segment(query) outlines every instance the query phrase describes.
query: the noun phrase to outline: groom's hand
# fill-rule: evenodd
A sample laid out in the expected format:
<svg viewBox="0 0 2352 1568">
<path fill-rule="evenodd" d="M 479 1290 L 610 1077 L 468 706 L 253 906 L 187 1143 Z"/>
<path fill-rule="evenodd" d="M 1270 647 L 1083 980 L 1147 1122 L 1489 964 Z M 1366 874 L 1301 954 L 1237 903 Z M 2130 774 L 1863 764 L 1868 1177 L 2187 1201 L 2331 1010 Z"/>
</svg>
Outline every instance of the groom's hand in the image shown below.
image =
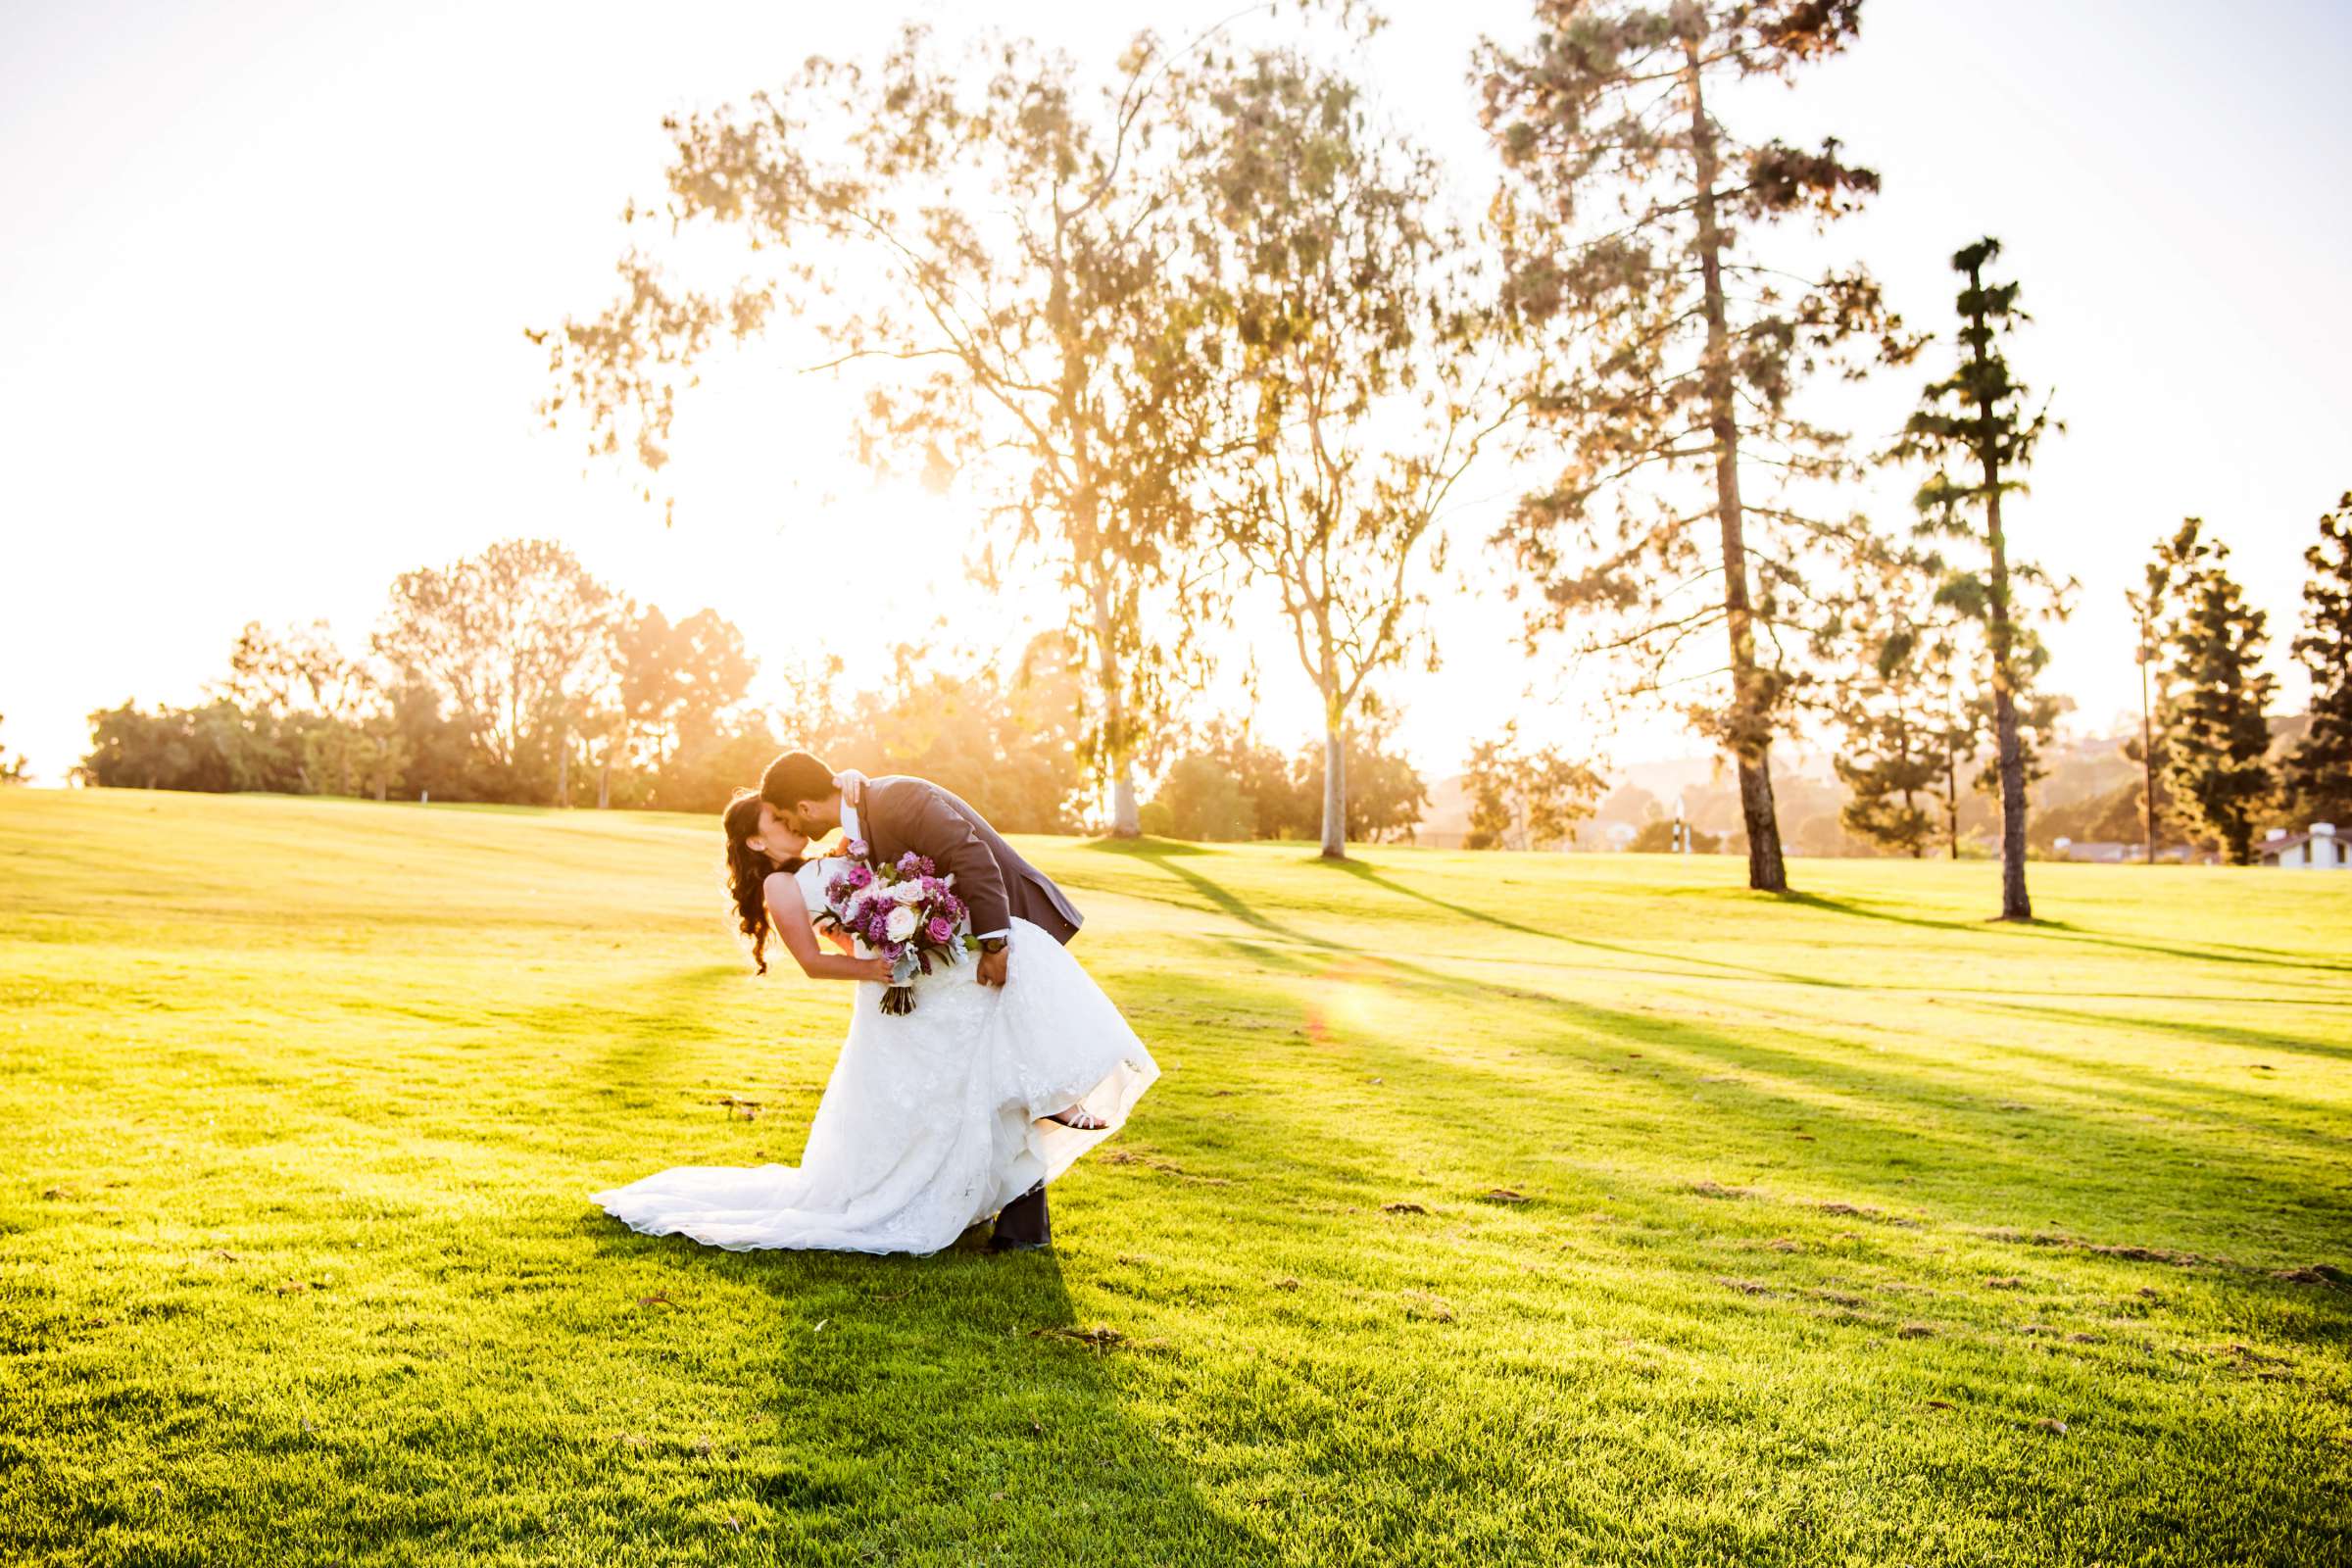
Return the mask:
<svg viewBox="0 0 2352 1568">
<path fill-rule="evenodd" d="M 978 961 L 976 977 L 980 984 L 991 987 L 1003 987 L 1008 982 L 1008 949 L 1001 947 L 993 951 L 984 951 Z"/>
</svg>

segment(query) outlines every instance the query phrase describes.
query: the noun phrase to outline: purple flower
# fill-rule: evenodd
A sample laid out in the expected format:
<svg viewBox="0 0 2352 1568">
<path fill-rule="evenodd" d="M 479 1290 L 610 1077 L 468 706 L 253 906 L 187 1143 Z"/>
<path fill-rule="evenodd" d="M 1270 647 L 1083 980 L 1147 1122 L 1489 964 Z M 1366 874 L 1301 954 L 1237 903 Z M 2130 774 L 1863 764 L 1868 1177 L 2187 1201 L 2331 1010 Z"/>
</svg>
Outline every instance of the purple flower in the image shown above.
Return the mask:
<svg viewBox="0 0 2352 1568">
<path fill-rule="evenodd" d="M 874 879 L 874 873 L 869 865 L 858 863 L 851 866 L 844 874 L 844 879 L 852 889 L 861 889 L 871 884 Z"/>
<path fill-rule="evenodd" d="M 929 921 L 926 929 L 928 937 L 935 944 L 946 945 L 954 935 L 954 927 L 947 918 L 935 916 Z"/>
<path fill-rule="evenodd" d="M 846 877 L 837 876 L 827 885 L 826 893 L 827 901 L 837 906 L 842 904 L 854 889 Z"/>
<path fill-rule="evenodd" d="M 927 857 L 920 857 L 917 862 L 921 874 L 926 877 L 936 876 L 936 865 L 933 859 Z"/>
<path fill-rule="evenodd" d="M 866 841 L 860 838 L 855 838 L 847 841 L 844 848 L 847 855 L 854 859 L 862 861 L 869 858 L 870 850 Z"/>
<path fill-rule="evenodd" d="M 925 874 L 921 880 L 923 891 L 928 900 L 941 900 L 947 896 L 948 888 L 944 881 L 933 875 Z"/>
<path fill-rule="evenodd" d="M 901 878 L 910 878 L 919 874 L 925 867 L 921 858 L 911 851 L 903 854 L 896 863 L 896 869 Z"/>
<path fill-rule="evenodd" d="M 952 920 L 960 920 L 967 912 L 967 907 L 961 900 L 951 894 L 944 899 L 942 906 L 943 912 Z"/>
</svg>

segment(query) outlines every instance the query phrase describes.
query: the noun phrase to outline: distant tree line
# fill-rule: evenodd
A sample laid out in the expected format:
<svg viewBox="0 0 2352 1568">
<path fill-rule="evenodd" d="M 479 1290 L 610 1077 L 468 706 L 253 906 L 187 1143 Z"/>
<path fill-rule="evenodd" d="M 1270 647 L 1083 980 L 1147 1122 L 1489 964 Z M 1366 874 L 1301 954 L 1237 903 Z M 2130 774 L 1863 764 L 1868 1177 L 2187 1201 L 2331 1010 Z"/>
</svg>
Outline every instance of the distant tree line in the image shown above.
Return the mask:
<svg viewBox="0 0 2352 1568">
<path fill-rule="evenodd" d="M 323 622 L 278 631 L 247 625 L 206 702 L 187 708 L 126 704 L 91 714 L 92 744 L 76 774 L 102 786 L 712 810 L 788 744 L 814 745 L 845 766 L 919 773 L 949 784 L 1011 831 L 1054 831 L 1076 826 L 1073 801 L 1084 781 L 1067 653 L 1057 636 L 1038 639 L 1015 669 L 940 673 L 922 647 L 894 649 L 895 685 L 852 692 L 839 662 L 784 676 L 785 709 L 761 710 L 748 696 L 758 666 L 734 624 L 708 609 L 675 620 L 598 582 L 566 549 L 546 541 L 516 539 L 446 566 L 403 573 L 365 654 L 345 653 Z"/>
<path fill-rule="evenodd" d="M 365 654 L 346 653 L 323 621 L 277 631 L 246 625 L 205 702 L 186 708 L 126 704 L 91 714 L 92 745 L 76 775 L 99 786 L 712 811 L 787 746 L 808 746 L 845 768 L 918 774 L 949 786 L 1007 832 L 1072 831 L 1083 825 L 1089 781 L 1080 666 L 1061 633 L 1037 636 L 1007 669 L 909 642 L 890 649 L 883 685 L 857 688 L 839 657 L 774 672 L 780 705 L 763 709 L 749 697 L 759 666 L 736 626 L 709 609 L 675 620 L 598 582 L 568 550 L 545 540 L 510 540 L 449 565 L 402 573 Z M 1170 765 L 1147 818 L 1153 830 L 1201 839 L 1316 838 L 1323 788 L 1321 745 L 1287 752 L 1214 723 Z M 1377 727 L 1350 732 L 1350 835 L 1365 843 L 1408 837 L 1428 802 L 1425 784 Z"/>
</svg>

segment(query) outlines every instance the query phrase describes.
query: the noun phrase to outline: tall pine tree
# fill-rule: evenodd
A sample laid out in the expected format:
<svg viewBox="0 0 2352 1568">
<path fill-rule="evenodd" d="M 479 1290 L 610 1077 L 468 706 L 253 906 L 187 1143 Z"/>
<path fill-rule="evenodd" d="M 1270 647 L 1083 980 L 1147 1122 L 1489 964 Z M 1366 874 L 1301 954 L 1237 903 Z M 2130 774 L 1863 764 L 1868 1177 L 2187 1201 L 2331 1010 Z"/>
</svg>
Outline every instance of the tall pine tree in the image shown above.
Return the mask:
<svg viewBox="0 0 2352 1568">
<path fill-rule="evenodd" d="M 2276 680 L 2260 668 L 2265 643 L 2266 612 L 2247 607 L 2239 586 L 2226 569 L 2228 547 L 2203 536 L 2201 519 L 2189 518 L 2170 548 L 2178 565 L 2179 604 L 2167 629 L 2165 777 L 2174 802 L 2192 833 L 2219 843 L 2231 864 L 2251 864 L 2256 814 L 2278 782 L 2267 761 L 2270 740 L 2266 710 Z"/>
<path fill-rule="evenodd" d="M 2321 540 L 2304 553 L 2309 571 L 2304 587 L 2305 620 L 2291 650 L 2312 676 L 2308 729 L 2286 763 L 2286 782 L 2301 819 L 2352 825 L 2352 491 L 2320 519 Z"/>
<path fill-rule="evenodd" d="M 1815 639 L 1814 656 L 1830 671 L 1828 712 L 1844 737 L 1833 766 L 1851 794 L 1839 818 L 1848 830 L 1885 847 L 1921 858 L 1936 837 L 1935 799 L 1951 760 L 1947 713 L 1957 707 L 1960 653 L 1950 615 L 1935 597 L 1941 566 L 1933 557 L 1867 535 L 1858 536 L 1834 579 L 1843 584 L 1830 595 L 1833 612 Z"/>
<path fill-rule="evenodd" d="M 2018 474 L 2030 466 L 2039 439 L 2050 426 L 2046 413 L 2025 414 L 2027 388 L 2012 377 L 2000 341 L 2027 318 L 2017 309 L 2018 283 L 1988 284 L 1984 270 L 2000 252 L 1999 241 L 1988 237 L 1956 252 L 1951 265 L 1968 279 L 1957 299 L 1959 363 L 1951 373 L 1926 387 L 1922 407 L 1910 417 L 1895 456 L 1934 464 L 1936 469 L 1916 494 L 1924 530 L 1981 544 L 1986 559 L 1978 597 L 1986 629 L 2001 808 L 2003 876 L 2001 919 L 2032 919 L 2025 871 L 2027 841 L 2027 763 L 2018 713 L 2024 662 L 2015 609 L 2015 584 L 2003 515 L 2003 499 L 2025 487 Z"/>
<path fill-rule="evenodd" d="M 1845 749 L 1834 760 L 1835 769 L 1851 793 L 1839 818 L 1849 830 L 1919 859 L 1935 837 L 1935 820 L 1926 805 L 1943 770 L 1932 687 L 1918 659 L 1922 651 L 1916 628 L 1903 628 L 1884 638 L 1870 666 L 1872 679 L 1852 689 L 1840 711 L 1847 737 Z"/>
<path fill-rule="evenodd" d="M 1482 115 L 1511 176 L 1496 210 L 1510 274 L 1507 301 L 1543 354 L 1533 408 L 1565 441 L 1566 466 L 1550 489 L 1525 499 L 1502 534 L 1541 606 L 1531 624 L 1542 629 L 1592 614 L 1611 624 L 1592 644 L 1639 660 L 1638 692 L 1669 686 L 1668 666 L 1695 637 L 1722 635 L 1728 652 L 1725 698 L 1689 710 L 1737 763 L 1752 888 L 1782 892 L 1788 883 L 1773 797 L 1769 748 L 1788 722 L 1791 676 L 1782 654 L 1795 607 L 1806 604 L 1806 554 L 1833 525 L 1804 515 L 1780 481 L 1828 479 L 1844 473 L 1839 437 L 1797 416 L 1795 395 L 1849 346 L 1889 329 L 1877 285 L 1859 270 L 1796 278 L 1751 243 L 1784 220 L 1823 227 L 1877 191 L 1877 174 L 1846 162 L 1835 138 L 1812 150 L 1738 136 L 1720 116 L 1746 81 L 1785 80 L 1845 49 L 1859 28 L 1860 0 L 1535 0 L 1539 35 L 1524 49 L 1481 49 Z M 1705 495 L 1669 503 L 1656 479 L 1681 473 Z"/>
</svg>

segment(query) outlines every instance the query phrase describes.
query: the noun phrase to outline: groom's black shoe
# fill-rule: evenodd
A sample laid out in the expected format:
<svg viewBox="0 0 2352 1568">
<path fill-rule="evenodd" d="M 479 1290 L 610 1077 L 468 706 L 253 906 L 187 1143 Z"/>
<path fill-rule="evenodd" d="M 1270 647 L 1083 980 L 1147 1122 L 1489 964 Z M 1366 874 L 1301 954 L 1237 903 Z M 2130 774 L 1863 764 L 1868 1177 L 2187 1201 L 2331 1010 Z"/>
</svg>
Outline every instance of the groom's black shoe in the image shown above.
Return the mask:
<svg viewBox="0 0 2352 1568">
<path fill-rule="evenodd" d="M 1052 1243 L 1051 1223 L 1045 1185 L 1041 1182 L 1004 1207 L 997 1220 L 990 1246 L 992 1251 L 1050 1250 Z"/>
</svg>

